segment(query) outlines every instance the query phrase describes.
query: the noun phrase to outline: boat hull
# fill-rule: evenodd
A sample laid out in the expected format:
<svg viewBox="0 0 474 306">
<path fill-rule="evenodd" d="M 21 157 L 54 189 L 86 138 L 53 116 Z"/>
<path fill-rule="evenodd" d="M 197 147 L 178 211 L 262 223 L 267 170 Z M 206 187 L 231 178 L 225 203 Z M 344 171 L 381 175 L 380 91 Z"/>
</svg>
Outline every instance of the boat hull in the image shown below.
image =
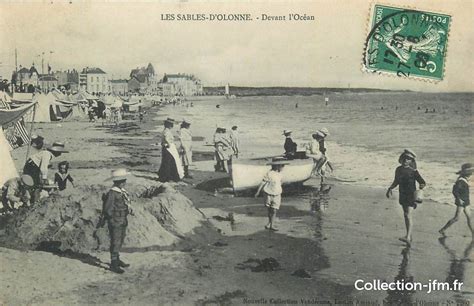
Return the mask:
<svg viewBox="0 0 474 306">
<path fill-rule="evenodd" d="M 265 175 L 271 168 L 271 166 L 266 164 L 271 161 L 271 158 L 262 158 L 258 159 L 234 159 L 232 165 L 231 175 L 234 192 L 241 191 L 258 187 Z M 281 172 L 282 176 L 282 184 L 284 185 L 303 182 L 307 180 L 311 177 L 313 166 L 313 159 L 309 158 L 301 159 L 288 160 L 289 164 L 284 167 Z"/>
</svg>

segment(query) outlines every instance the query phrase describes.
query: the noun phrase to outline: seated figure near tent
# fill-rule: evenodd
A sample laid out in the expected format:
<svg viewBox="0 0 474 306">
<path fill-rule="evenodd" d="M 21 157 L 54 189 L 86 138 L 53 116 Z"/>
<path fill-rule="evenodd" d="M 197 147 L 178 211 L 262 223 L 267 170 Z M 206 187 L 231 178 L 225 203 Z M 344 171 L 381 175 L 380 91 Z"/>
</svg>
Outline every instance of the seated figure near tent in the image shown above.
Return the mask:
<svg viewBox="0 0 474 306">
<path fill-rule="evenodd" d="M 41 150 L 34 154 L 30 156 L 25 165 L 23 169 L 23 174 L 26 174 L 32 177 L 34 183 L 32 195 L 31 202 L 34 203 L 39 199 L 41 190 L 43 185 L 48 185 L 48 168 L 49 164 L 53 157 L 59 157 L 63 153 L 68 153 L 63 143 L 56 142 L 46 150 Z"/>
<path fill-rule="evenodd" d="M 28 175 L 23 175 L 19 178 L 17 177 L 9 180 L 5 183 L 2 189 L 2 196 L 1 198 L 3 206 L 2 211 L 4 212 L 9 211 L 13 211 L 16 207 L 23 205 L 29 206 L 31 197 L 29 190 L 34 184 L 32 177 Z"/>
<path fill-rule="evenodd" d="M 54 183 L 58 185 L 58 189 L 61 191 L 66 189 L 67 185 L 67 181 L 71 181 L 70 182 L 74 188 L 75 187 L 73 178 L 72 177 L 68 172 L 69 168 L 69 162 L 65 161 L 63 161 L 58 164 L 58 172 L 55 173 Z"/>
</svg>

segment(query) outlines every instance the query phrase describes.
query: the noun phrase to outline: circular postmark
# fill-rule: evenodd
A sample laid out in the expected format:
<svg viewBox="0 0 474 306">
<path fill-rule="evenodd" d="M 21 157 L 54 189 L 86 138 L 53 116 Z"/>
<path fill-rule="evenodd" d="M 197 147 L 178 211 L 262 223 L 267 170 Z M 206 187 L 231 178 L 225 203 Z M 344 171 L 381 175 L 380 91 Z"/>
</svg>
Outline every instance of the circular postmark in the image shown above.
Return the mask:
<svg viewBox="0 0 474 306">
<path fill-rule="evenodd" d="M 386 72 L 394 74 L 400 77 L 409 77 L 413 76 L 425 78 L 442 80 L 443 78 L 447 39 L 451 17 L 448 15 L 376 5 L 374 11 L 371 29 L 366 40 L 363 61 L 363 65 L 368 71 L 377 72 Z"/>
</svg>

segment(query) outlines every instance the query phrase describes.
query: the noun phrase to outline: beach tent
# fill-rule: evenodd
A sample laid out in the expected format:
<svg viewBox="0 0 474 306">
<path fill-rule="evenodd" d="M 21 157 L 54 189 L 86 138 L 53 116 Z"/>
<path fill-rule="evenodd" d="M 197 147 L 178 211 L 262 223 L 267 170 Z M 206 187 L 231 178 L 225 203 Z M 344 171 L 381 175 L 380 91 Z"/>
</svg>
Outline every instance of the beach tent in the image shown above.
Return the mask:
<svg viewBox="0 0 474 306">
<path fill-rule="evenodd" d="M 111 96 L 105 96 L 102 100 L 106 107 L 109 108 L 121 108 L 123 104 L 123 101 L 119 98 L 113 95 L 109 95 Z"/>
<path fill-rule="evenodd" d="M 75 104 L 68 104 L 57 100 L 54 94 L 50 92 L 51 93 L 45 94 L 37 94 L 34 98 L 37 104 L 35 115 L 34 122 L 47 122 L 58 121 L 66 118 L 72 114 L 73 106 Z M 30 122 L 33 121 L 32 114 L 26 120 Z"/>
<path fill-rule="evenodd" d="M 12 101 L 18 103 L 31 103 L 33 100 L 34 95 L 31 93 L 20 93 L 16 92 L 14 93 L 13 94 Z"/>
<path fill-rule="evenodd" d="M 14 177 L 18 177 L 18 173 L 10 153 L 11 146 L 6 139 L 2 127 L 12 123 L 17 122 L 36 104 L 32 103 L 15 109 L 1 109 L 0 112 L 0 170 L 0 187 L 8 180 Z"/>
<path fill-rule="evenodd" d="M 10 153 L 10 146 L 5 137 L 2 128 L 0 128 L 0 170 L 1 168 L 0 175 L 0 186 L 4 186 L 5 182 L 14 177 L 18 177 L 18 173 Z"/>
<path fill-rule="evenodd" d="M 10 103 L 12 102 L 10 96 L 5 92 L 1 91 L 0 94 L 0 101 L 2 101 L 4 103 Z M 1 103 L 0 105 L 1 107 Z"/>
<path fill-rule="evenodd" d="M 143 97 L 135 96 L 131 96 L 129 100 L 129 101 L 123 103 L 124 107 L 124 110 L 131 112 L 137 112 L 139 109 L 143 104 L 142 100 L 144 99 Z"/>
</svg>

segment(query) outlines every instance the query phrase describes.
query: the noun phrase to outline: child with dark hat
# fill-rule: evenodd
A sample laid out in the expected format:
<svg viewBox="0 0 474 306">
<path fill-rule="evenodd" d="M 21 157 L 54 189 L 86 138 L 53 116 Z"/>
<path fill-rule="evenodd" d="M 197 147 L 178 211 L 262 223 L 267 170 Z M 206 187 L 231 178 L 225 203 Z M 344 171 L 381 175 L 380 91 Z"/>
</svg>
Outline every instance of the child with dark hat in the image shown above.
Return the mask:
<svg viewBox="0 0 474 306">
<path fill-rule="evenodd" d="M 474 239 L 474 233 L 471 218 L 469 206 L 470 206 L 470 178 L 474 170 L 472 163 L 466 163 L 461 166 L 461 171 L 456 172 L 459 176 L 456 181 L 453 187 L 452 192 L 454 196 L 455 200 L 456 210 L 454 217 L 447 222 L 439 231 L 440 234 L 444 236 L 447 229 L 458 220 L 462 210 L 467 218 L 467 224 Z"/>
<path fill-rule="evenodd" d="M 413 163 L 414 165 L 416 155 L 411 151 L 405 150 L 403 156 L 399 161 L 401 165 L 395 169 L 395 177 L 393 182 L 386 192 L 386 197 L 389 198 L 392 193 L 392 189 L 398 186 L 399 188 L 399 203 L 403 209 L 406 228 L 406 236 L 398 239 L 409 245 L 411 244 L 412 237 L 413 221 L 412 217 L 413 211 L 417 206 L 415 195 L 416 187 L 416 182 L 418 182 L 420 190 L 424 188 L 426 184 L 417 169 L 412 168 Z"/>
</svg>

